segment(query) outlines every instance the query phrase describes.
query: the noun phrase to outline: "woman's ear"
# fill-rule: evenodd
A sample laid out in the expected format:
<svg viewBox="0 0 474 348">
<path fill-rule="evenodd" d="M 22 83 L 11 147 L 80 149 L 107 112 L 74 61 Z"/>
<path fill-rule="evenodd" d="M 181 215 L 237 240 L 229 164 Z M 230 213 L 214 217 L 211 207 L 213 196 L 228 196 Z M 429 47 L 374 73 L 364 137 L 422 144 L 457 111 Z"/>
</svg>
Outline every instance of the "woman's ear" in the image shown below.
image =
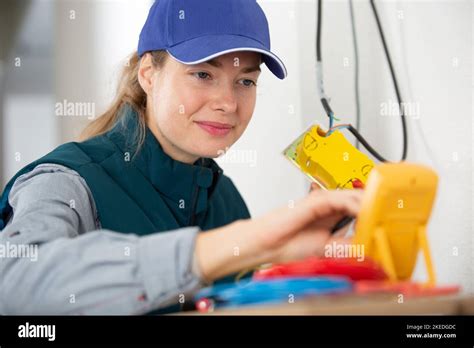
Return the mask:
<svg viewBox="0 0 474 348">
<path fill-rule="evenodd" d="M 151 53 L 146 53 L 141 59 L 139 63 L 138 74 L 138 80 L 140 85 L 147 95 L 151 95 L 152 93 L 153 84 L 155 71 L 155 67 L 153 66 L 152 57 Z"/>
</svg>

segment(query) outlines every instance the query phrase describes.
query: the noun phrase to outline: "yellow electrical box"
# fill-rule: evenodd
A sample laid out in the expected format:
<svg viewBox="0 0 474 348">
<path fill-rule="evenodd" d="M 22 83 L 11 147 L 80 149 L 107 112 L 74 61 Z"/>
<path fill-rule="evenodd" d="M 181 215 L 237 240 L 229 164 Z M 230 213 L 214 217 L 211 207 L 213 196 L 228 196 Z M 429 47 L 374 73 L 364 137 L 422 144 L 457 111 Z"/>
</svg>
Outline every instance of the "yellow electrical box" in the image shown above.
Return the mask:
<svg viewBox="0 0 474 348">
<path fill-rule="evenodd" d="M 311 179 L 325 189 L 345 189 L 360 188 L 365 186 L 368 176 L 374 165 L 373 161 L 367 156 L 358 150 L 344 137 L 342 133 L 336 130 L 328 136 L 324 130 L 318 125 L 314 125 L 297 138 L 292 144 L 284 150 L 284 155 Z"/>
<path fill-rule="evenodd" d="M 382 266 L 392 281 L 409 280 L 413 272 L 420 249 L 423 254 L 428 276 L 428 285 L 435 285 L 435 276 L 426 235 L 426 229 L 436 194 L 438 178 L 435 172 L 428 167 L 416 164 L 403 162 L 399 163 L 384 163 L 377 166 L 372 170 L 365 188 L 361 208 L 357 218 L 353 243 L 364 246 L 365 256 L 372 258 Z"/>
</svg>

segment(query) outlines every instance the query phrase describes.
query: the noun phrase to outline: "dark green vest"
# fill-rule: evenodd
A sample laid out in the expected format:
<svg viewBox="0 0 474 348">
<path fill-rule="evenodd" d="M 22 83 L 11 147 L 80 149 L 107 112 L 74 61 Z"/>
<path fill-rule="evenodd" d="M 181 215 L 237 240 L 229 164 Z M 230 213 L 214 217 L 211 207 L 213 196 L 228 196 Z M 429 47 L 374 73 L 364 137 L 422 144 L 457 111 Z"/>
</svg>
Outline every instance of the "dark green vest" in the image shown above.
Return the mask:
<svg viewBox="0 0 474 348">
<path fill-rule="evenodd" d="M 166 231 L 188 226 L 199 226 L 203 231 L 219 227 L 240 219 L 246 219 L 250 217 L 246 204 L 230 179 L 224 175 L 222 170 L 213 159 L 201 158 L 192 165 L 175 161 L 164 152 L 160 144 L 147 127 L 144 145 L 136 152 L 136 137 L 138 129 L 137 114 L 129 107 L 125 107 L 121 119 L 112 130 L 102 135 L 80 143 L 74 142 L 63 144 L 48 154 L 23 168 L 9 181 L 0 199 L 0 231 L 4 228 L 13 210 L 8 202 L 8 195 L 16 178 L 43 163 L 53 163 L 63 165 L 76 171 L 85 179 L 93 196 L 102 228 L 118 232 L 145 235 L 152 233 Z M 218 282 L 231 281 L 230 276 Z"/>
</svg>

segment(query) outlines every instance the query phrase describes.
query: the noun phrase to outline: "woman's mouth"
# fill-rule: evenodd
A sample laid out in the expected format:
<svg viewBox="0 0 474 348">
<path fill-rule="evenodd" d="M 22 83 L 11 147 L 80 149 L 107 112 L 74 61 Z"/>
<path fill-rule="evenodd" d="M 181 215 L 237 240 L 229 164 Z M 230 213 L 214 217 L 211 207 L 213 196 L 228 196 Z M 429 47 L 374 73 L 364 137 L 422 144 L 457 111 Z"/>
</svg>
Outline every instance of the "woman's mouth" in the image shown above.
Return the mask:
<svg viewBox="0 0 474 348">
<path fill-rule="evenodd" d="M 195 121 L 198 125 L 199 126 L 210 134 L 216 136 L 224 136 L 226 135 L 232 130 L 233 126 L 228 124 L 220 123 L 216 122 L 200 121 Z"/>
</svg>

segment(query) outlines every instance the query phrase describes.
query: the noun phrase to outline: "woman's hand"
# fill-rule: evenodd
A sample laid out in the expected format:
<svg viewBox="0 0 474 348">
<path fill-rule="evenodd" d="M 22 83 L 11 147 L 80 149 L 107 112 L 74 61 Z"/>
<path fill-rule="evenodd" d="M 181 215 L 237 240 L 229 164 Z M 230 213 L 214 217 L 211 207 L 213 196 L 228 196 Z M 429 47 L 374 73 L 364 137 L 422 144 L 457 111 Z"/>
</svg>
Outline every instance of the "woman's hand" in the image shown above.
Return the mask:
<svg viewBox="0 0 474 348">
<path fill-rule="evenodd" d="M 293 207 L 287 207 L 276 210 L 254 221 L 257 227 L 256 236 L 261 250 L 275 250 L 275 262 L 287 261 L 305 258 L 309 256 L 323 256 L 325 245 L 334 241 L 341 241 L 340 232 L 332 236 L 331 231 L 338 221 L 345 216 L 356 216 L 359 210 L 363 192 L 358 190 L 328 191 L 315 189 Z"/>
<path fill-rule="evenodd" d="M 241 270 L 247 268 L 255 267 L 264 263 L 290 261 L 323 254 L 325 245 L 339 239 L 337 235 L 331 236 L 330 231 L 343 216 L 356 216 L 360 207 L 362 192 L 358 190 L 336 191 L 314 190 L 292 207 L 286 207 L 275 210 L 259 218 L 248 220 L 241 220 L 220 228 L 199 234 L 196 241 L 196 253 L 197 261 L 204 279 L 210 281 Z"/>
</svg>

